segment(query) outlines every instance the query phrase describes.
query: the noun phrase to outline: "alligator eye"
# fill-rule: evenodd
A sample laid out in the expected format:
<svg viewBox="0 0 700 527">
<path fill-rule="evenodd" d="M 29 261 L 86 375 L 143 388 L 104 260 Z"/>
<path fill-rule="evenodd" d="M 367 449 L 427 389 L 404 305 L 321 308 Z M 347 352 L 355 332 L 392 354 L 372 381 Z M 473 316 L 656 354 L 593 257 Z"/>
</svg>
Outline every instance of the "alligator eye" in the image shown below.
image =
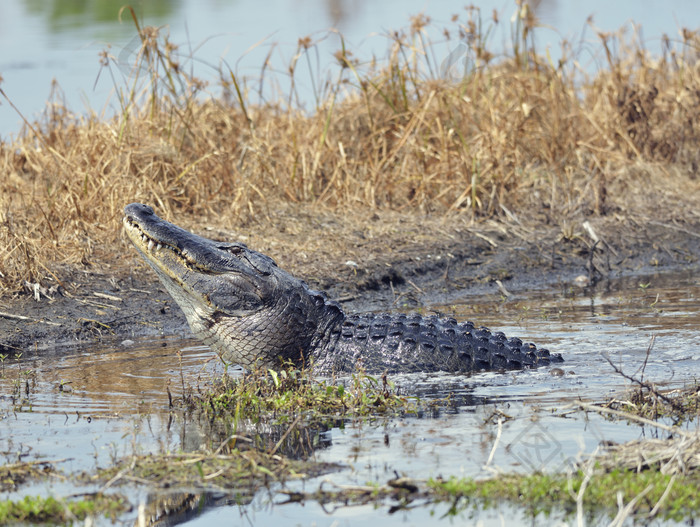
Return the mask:
<svg viewBox="0 0 700 527">
<path fill-rule="evenodd" d="M 243 253 L 243 249 L 242 247 L 233 245 L 229 246 L 228 245 L 226 246 L 219 246 L 218 249 L 225 251 L 237 256 L 241 255 Z"/>
</svg>

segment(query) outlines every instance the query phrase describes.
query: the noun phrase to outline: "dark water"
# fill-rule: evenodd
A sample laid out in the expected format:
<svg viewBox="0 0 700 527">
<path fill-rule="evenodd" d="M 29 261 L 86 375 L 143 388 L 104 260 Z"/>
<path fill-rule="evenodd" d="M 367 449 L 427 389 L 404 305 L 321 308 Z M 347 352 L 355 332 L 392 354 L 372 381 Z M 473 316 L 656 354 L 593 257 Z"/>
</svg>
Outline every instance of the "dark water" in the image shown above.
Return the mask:
<svg viewBox="0 0 700 527">
<path fill-rule="evenodd" d="M 305 483 L 288 484 L 290 489 L 316 489 L 322 479 L 325 485 L 365 485 L 368 481 L 385 482 L 397 473 L 420 479 L 437 476 L 488 476 L 500 471 L 566 470 L 573 462 L 593 453 L 602 440 L 625 441 L 659 435 L 655 429 L 627 423 L 608 421 L 595 414 L 572 413 L 560 416 L 575 400 L 599 401 L 623 392 L 629 383 L 614 372 L 604 355 L 629 374 L 638 376 L 653 335 L 654 340 L 643 377 L 663 386 L 673 387 L 694 381 L 700 371 L 700 284 L 693 273 L 639 277 L 611 283 L 592 293 L 572 287 L 522 294 L 505 302 L 498 294 L 477 298 L 464 296 L 460 302 L 427 307 L 529 339 L 565 355 L 564 376 L 554 376 L 547 370 L 480 374 L 470 377 L 436 374 L 397 376 L 392 379 L 407 392 L 420 393 L 423 398 L 452 394 L 454 402 L 419 416 L 351 422 L 325 432 L 323 445 L 313 454 L 316 460 L 344 463 L 348 468 Z M 104 465 L 129 454 L 168 450 L 194 450 L 207 438 L 199 425 L 169 407 L 168 389 L 175 397 L 186 387 L 202 387 L 224 371 L 208 350 L 192 341 L 160 339 L 102 348 L 68 350 L 28 362 L 6 357 L 0 382 L 0 452 L 8 460 L 64 460 L 56 465 L 69 473 Z M 445 508 L 430 506 L 389 516 L 383 507 L 342 507 L 329 514 L 316 504 L 278 506 L 282 498 L 263 491 L 244 507 L 215 507 L 188 521 L 193 525 L 214 521 L 245 525 L 298 524 L 353 525 L 370 518 L 388 525 L 437 524 Z M 476 519 L 484 525 L 496 525 L 503 518 L 516 525 L 531 523 L 518 508 L 506 505 L 495 510 L 478 513 Z M 9 497 L 30 493 L 70 493 L 70 485 L 49 482 L 27 487 Z M 147 489 L 132 489 L 134 502 L 147 499 Z M 499 415 L 503 419 L 498 439 Z M 124 519 L 133 522 L 135 512 Z"/>
<path fill-rule="evenodd" d="M 410 26 L 410 17 L 422 13 L 432 18 L 434 24 L 426 30 L 426 37 L 436 43 L 431 59 L 442 72 L 461 60 L 459 39 L 446 43 L 442 31 L 448 26 L 455 35 L 459 26 L 449 20 L 455 14 L 463 25 L 468 20 L 464 7 L 472 3 L 437 0 L 307 0 L 303 1 L 269 0 L 265 4 L 227 0 L 136 0 L 132 2 L 141 24 L 161 27 L 180 48 L 181 66 L 209 83 L 218 79 L 217 69 L 225 62 L 241 77 L 258 78 L 269 54 L 268 81 L 272 87 L 288 85 L 288 66 L 296 53 L 298 39 L 307 36 L 319 41 L 310 65 L 300 60 L 296 82 L 304 103 L 313 107 L 313 88 L 338 75 L 334 55 L 342 46 L 338 32 L 343 33 L 345 45 L 362 64 L 386 56 L 391 32 Z M 118 13 L 125 2 L 110 1 L 78 2 L 72 0 L 5 0 L 0 3 L 0 76 L 4 79 L 0 86 L 18 110 L 0 97 L 0 141 L 18 134 L 22 125 L 20 113 L 31 122 L 44 111 L 51 93 L 55 102 L 66 103 L 72 111 L 81 114 L 89 109 L 99 115 L 111 116 L 118 106 L 113 90 L 126 86 L 139 43 L 129 12 Z M 577 2 L 564 0 L 535 0 L 531 2 L 542 26 L 537 33 L 537 48 L 558 60 L 562 38 L 574 42 L 579 66 L 592 70 L 606 63 L 597 42 L 596 31 L 615 31 L 624 26 L 631 31 L 633 22 L 644 27 L 642 37 L 651 52 L 658 52 L 663 33 L 675 40 L 681 27 L 697 28 L 700 4 L 693 0 L 670 0 L 662 2 L 630 0 Z M 509 48 L 511 40 L 511 20 L 517 9 L 513 0 L 483 0 L 475 3 L 480 7 L 485 31 L 491 27 L 493 50 L 498 53 Z M 108 51 L 116 82 L 107 71 L 100 72 L 100 53 Z M 271 89 L 263 97 L 276 99 L 280 94 Z M 494 10 L 500 24 L 492 24 Z M 52 90 L 52 81 L 56 80 L 60 89 Z M 590 16 L 595 26 L 586 26 Z M 211 85 L 211 94 L 216 95 L 216 87 Z"/>
</svg>

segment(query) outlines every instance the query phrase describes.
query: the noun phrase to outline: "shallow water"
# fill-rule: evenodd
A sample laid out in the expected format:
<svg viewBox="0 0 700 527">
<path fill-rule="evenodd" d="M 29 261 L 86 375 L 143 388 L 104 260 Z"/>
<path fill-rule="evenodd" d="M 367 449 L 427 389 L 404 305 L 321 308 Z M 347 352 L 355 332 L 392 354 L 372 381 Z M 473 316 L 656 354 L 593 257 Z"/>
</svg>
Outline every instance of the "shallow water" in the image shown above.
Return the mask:
<svg viewBox="0 0 700 527">
<path fill-rule="evenodd" d="M 57 467 L 69 471 L 85 470 L 98 466 L 106 466 L 113 459 L 136 452 L 148 452 L 169 448 L 180 449 L 184 443 L 187 431 L 181 418 L 170 412 L 168 389 L 174 398 L 182 393 L 182 386 L 196 386 L 201 375 L 207 378 L 221 369 L 217 361 L 205 362 L 215 356 L 207 348 L 195 345 L 194 341 L 165 339 L 143 341 L 127 348 L 116 341 L 112 347 L 68 349 L 29 361 L 8 357 L 3 362 L 0 386 L 0 452 L 9 462 L 39 459 L 64 460 Z"/>
<path fill-rule="evenodd" d="M 624 391 L 628 382 L 614 373 L 604 354 L 627 373 L 638 376 L 653 335 L 653 343 L 643 377 L 666 386 L 680 386 L 695 379 L 700 371 L 700 284 L 692 272 L 634 278 L 602 285 L 593 293 L 572 287 L 517 294 L 506 301 L 498 294 L 477 298 L 465 295 L 448 304 L 425 307 L 532 340 L 564 355 L 563 376 L 552 375 L 549 370 L 478 374 L 470 377 L 441 374 L 404 375 L 392 378 L 402 390 L 426 398 L 452 395 L 453 402 L 417 416 L 352 422 L 324 432 L 323 446 L 314 453 L 316 460 L 343 463 L 348 468 L 310 481 L 288 484 L 288 488 L 314 490 L 323 480 L 325 486 L 385 482 L 397 473 L 420 479 L 437 476 L 488 476 L 499 471 L 566 470 L 573 461 L 593 453 L 602 440 L 625 441 L 659 435 L 655 429 L 627 423 L 608 421 L 596 414 L 560 413 L 576 400 L 599 401 Z M 174 398 L 186 387 L 202 386 L 224 371 L 211 352 L 193 341 L 160 339 L 108 346 L 57 351 L 32 360 L 5 358 L 0 381 L 0 451 L 8 461 L 41 459 L 62 460 L 56 466 L 68 472 L 93 469 L 135 452 L 194 450 L 206 439 L 198 424 L 169 407 L 168 390 Z M 246 525 L 269 525 L 275 523 L 352 525 L 370 518 L 405 525 L 438 524 L 447 507 L 430 506 L 388 515 L 386 506 L 377 510 L 372 506 L 341 508 L 329 513 L 316 504 L 275 506 L 286 499 L 274 493 L 260 492 L 249 505 L 207 508 L 203 515 L 187 520 L 192 524 L 215 521 Z M 467 512 L 469 520 L 498 526 L 504 518 L 513 525 L 533 523 L 519 508 L 505 505 L 495 510 Z M 70 487 L 61 483 L 43 482 L 12 494 L 71 493 Z M 135 502 L 147 499 L 147 489 L 132 489 Z M 134 520 L 135 511 L 124 518 L 127 523 Z"/>
</svg>

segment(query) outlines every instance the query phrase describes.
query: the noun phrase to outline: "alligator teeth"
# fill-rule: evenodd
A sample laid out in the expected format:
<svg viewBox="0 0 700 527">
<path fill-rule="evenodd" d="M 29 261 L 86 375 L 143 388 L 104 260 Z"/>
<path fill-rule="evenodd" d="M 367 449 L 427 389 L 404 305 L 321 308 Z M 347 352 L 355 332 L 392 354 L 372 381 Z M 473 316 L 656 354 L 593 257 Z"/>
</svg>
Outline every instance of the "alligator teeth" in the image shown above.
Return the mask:
<svg viewBox="0 0 700 527">
<path fill-rule="evenodd" d="M 161 250 L 162 247 L 160 243 L 156 243 L 155 247 L 155 251 L 157 252 Z"/>
<path fill-rule="evenodd" d="M 192 265 L 195 265 L 196 263 L 195 259 L 192 256 L 189 252 L 183 251 L 181 254 L 181 255 L 185 260 L 187 262 Z"/>
<path fill-rule="evenodd" d="M 149 239 L 148 242 L 148 246 L 147 244 L 148 251 L 152 251 L 155 245 L 152 239 Z"/>
</svg>

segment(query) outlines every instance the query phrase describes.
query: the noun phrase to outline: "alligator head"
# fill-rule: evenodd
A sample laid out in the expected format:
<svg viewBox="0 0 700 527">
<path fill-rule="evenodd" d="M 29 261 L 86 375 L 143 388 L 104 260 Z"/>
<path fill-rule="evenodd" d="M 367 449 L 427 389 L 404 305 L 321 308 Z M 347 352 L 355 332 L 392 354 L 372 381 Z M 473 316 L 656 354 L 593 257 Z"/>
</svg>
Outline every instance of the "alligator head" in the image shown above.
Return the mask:
<svg viewBox="0 0 700 527">
<path fill-rule="evenodd" d="M 152 208 L 134 202 L 125 208 L 123 223 L 128 236 L 183 311 L 194 334 L 216 351 L 224 361 L 249 368 L 257 366 L 279 367 L 281 361 L 303 361 L 305 352 L 327 332 L 329 324 L 335 324 L 344 317 L 340 308 L 321 293 L 309 290 L 305 283 L 279 268 L 271 258 L 250 249 L 245 244 L 214 241 L 191 233 L 156 216 Z"/>
</svg>

